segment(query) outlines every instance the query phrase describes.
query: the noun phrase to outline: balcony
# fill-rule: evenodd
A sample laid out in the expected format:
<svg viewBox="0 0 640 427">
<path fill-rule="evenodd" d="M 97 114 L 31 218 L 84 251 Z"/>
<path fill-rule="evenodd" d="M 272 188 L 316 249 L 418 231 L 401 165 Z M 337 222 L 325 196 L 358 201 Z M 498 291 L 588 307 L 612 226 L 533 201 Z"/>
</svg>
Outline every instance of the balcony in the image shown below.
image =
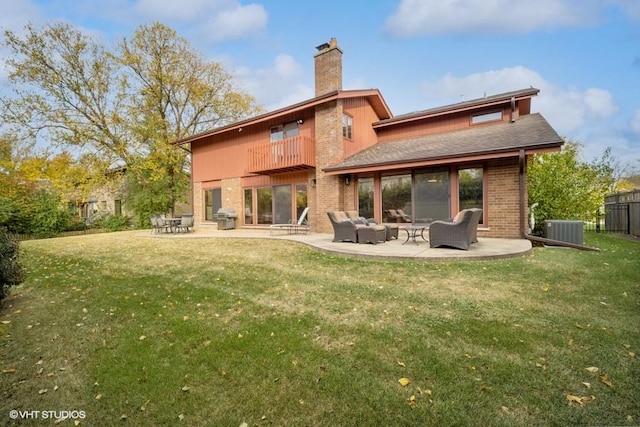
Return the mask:
<svg viewBox="0 0 640 427">
<path fill-rule="evenodd" d="M 315 168 L 315 140 L 304 136 L 298 136 L 253 147 L 248 149 L 248 172 L 261 174 L 285 172 Z"/>
</svg>

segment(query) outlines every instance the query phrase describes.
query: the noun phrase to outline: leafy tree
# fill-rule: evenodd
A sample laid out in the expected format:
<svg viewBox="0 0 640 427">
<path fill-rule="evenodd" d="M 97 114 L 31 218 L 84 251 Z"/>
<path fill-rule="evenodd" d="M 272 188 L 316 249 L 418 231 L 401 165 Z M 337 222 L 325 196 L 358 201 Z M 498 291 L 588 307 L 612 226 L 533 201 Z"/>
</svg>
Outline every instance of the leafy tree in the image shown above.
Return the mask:
<svg viewBox="0 0 640 427">
<path fill-rule="evenodd" d="M 604 202 L 604 197 L 614 189 L 616 180 L 613 175 L 612 159 L 610 153 L 610 149 L 606 149 L 602 157 L 590 163 L 584 163 L 579 160 L 579 154 L 580 144 L 570 141 L 565 143 L 562 151 L 558 153 L 552 153 L 538 154 L 531 157 L 528 164 L 528 199 L 530 207 L 537 203 L 534 212 L 538 233 L 544 220 L 551 219 L 591 219 Z"/>
<path fill-rule="evenodd" d="M 110 51 L 86 34 L 64 23 L 55 23 L 41 29 L 30 25 L 26 27 L 24 37 L 9 31 L 5 32 L 5 46 L 12 52 L 7 64 L 15 96 L 1 100 L 3 120 L 13 126 L 12 131 L 25 140 L 42 140 L 91 152 L 109 168 L 125 167 L 138 183 L 138 190 L 153 192 L 145 197 L 154 202 L 154 209 L 162 211 L 171 210 L 188 185 L 188 152 L 174 146 L 172 142 L 196 133 L 240 119 L 258 111 L 253 98 L 233 85 L 233 79 L 219 64 L 202 60 L 185 39 L 178 37 L 175 31 L 159 23 L 139 27 L 130 40 L 123 39 L 114 51 Z M 168 198 L 156 195 L 157 191 L 168 194 Z"/>
<path fill-rule="evenodd" d="M 7 295 L 10 287 L 18 285 L 23 282 L 24 273 L 22 266 L 19 260 L 19 243 L 8 234 L 4 229 L 0 228 L 0 300 L 4 299 Z"/>
</svg>

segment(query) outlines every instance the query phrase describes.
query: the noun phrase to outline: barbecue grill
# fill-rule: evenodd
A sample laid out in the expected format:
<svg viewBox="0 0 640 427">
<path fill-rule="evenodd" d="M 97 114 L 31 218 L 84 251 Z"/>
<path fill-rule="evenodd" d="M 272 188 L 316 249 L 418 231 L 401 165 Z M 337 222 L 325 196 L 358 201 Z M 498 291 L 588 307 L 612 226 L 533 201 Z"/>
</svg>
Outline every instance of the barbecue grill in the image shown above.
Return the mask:
<svg viewBox="0 0 640 427">
<path fill-rule="evenodd" d="M 214 218 L 217 222 L 217 229 L 221 230 L 235 229 L 235 221 L 238 216 L 233 208 L 229 207 L 221 207 L 214 216 Z"/>
</svg>

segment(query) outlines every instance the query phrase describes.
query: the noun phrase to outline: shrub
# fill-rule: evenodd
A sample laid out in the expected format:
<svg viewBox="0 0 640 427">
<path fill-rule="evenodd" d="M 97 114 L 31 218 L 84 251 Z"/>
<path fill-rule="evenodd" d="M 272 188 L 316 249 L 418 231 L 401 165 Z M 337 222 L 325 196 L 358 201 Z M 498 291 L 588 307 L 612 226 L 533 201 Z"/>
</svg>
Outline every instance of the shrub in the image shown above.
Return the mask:
<svg viewBox="0 0 640 427">
<path fill-rule="evenodd" d="M 64 230 L 71 224 L 73 215 L 71 211 L 64 206 L 61 197 L 57 194 L 44 191 L 40 191 L 32 198 L 30 207 L 31 211 L 28 214 L 29 223 L 27 231 L 32 233 L 37 237 L 42 238 L 51 237 Z"/>
<path fill-rule="evenodd" d="M 23 270 L 21 265 L 19 262 L 19 244 L 5 229 L 0 229 L 0 300 L 4 299 L 8 294 L 10 287 L 18 285 L 23 282 Z"/>
<path fill-rule="evenodd" d="M 104 229 L 107 231 L 112 232 L 126 230 L 129 226 L 130 222 L 129 217 L 112 215 L 108 215 L 96 221 L 96 226 Z"/>
</svg>

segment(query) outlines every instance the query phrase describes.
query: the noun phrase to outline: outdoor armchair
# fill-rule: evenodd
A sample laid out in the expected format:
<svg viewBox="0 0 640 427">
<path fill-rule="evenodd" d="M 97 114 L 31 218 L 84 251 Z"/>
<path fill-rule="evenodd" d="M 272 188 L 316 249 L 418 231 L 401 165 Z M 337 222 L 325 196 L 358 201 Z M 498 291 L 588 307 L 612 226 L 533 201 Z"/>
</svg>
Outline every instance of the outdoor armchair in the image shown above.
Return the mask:
<svg viewBox="0 0 640 427">
<path fill-rule="evenodd" d="M 327 214 L 334 230 L 334 242 L 346 241 L 350 241 L 354 243 L 358 243 L 358 236 L 357 231 L 358 227 L 367 227 L 367 225 L 361 224 L 356 224 L 354 221 L 347 217 L 346 213 L 342 211 L 329 211 Z"/>
<path fill-rule="evenodd" d="M 482 209 L 465 209 L 459 213 L 453 221 L 441 221 L 439 220 L 432 222 L 429 228 L 429 236 L 430 248 L 444 246 L 466 250 L 468 250 L 470 245 L 477 240 L 477 227 L 482 213 Z"/>
</svg>

